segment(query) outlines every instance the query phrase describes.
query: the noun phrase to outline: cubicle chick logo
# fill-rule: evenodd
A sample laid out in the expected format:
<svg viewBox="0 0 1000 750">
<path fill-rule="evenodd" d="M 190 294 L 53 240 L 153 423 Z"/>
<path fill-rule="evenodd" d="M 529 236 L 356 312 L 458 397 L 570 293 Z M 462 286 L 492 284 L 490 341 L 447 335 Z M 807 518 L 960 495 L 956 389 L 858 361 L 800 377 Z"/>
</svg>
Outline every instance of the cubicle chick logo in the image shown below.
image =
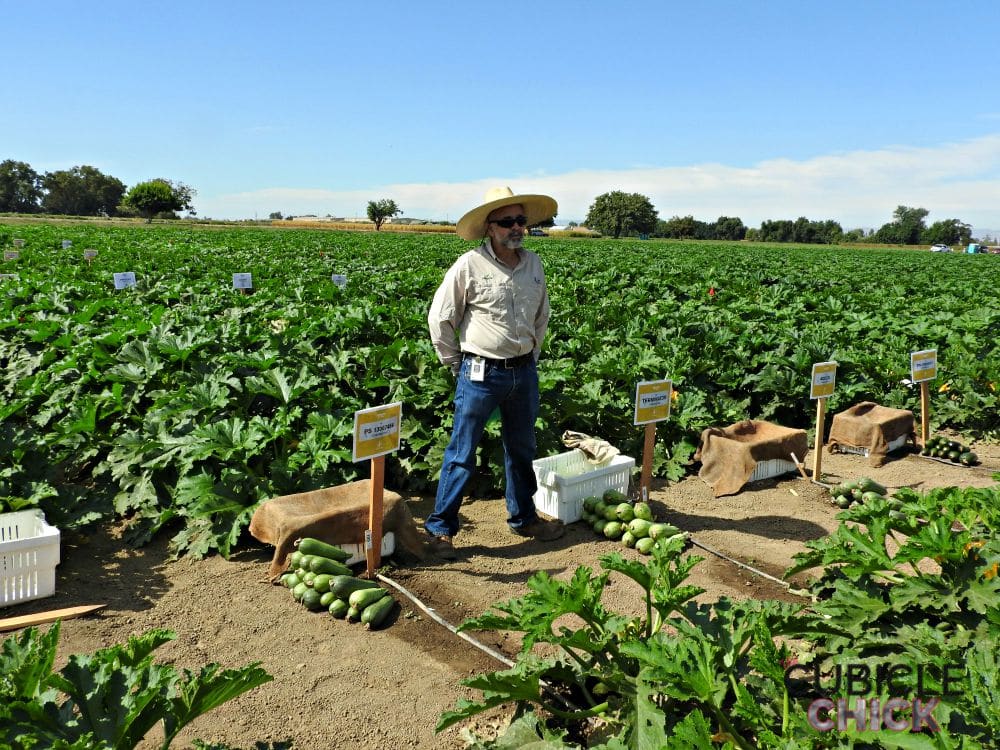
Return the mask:
<svg viewBox="0 0 1000 750">
<path fill-rule="evenodd" d="M 912 732 L 941 731 L 935 713 L 943 699 L 959 695 L 964 690 L 967 679 L 967 669 L 960 663 L 928 664 L 868 660 L 834 665 L 824 672 L 819 659 L 809 664 L 791 664 L 784 671 L 784 684 L 790 694 L 805 696 L 809 726 L 821 732 L 879 731 Z"/>
</svg>

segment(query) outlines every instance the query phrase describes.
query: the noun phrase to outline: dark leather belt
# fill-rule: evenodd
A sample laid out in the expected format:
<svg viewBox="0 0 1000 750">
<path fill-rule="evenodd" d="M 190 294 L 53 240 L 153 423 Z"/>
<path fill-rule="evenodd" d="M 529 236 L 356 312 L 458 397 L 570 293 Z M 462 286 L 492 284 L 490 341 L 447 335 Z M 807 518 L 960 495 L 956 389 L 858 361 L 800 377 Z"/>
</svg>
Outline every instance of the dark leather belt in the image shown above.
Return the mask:
<svg viewBox="0 0 1000 750">
<path fill-rule="evenodd" d="M 533 362 L 535 355 L 531 352 L 511 358 L 503 359 L 495 359 L 482 357 L 483 361 L 487 364 L 500 369 L 516 369 L 527 365 Z M 472 359 L 479 355 L 467 354 L 463 355 L 467 358 Z"/>
</svg>

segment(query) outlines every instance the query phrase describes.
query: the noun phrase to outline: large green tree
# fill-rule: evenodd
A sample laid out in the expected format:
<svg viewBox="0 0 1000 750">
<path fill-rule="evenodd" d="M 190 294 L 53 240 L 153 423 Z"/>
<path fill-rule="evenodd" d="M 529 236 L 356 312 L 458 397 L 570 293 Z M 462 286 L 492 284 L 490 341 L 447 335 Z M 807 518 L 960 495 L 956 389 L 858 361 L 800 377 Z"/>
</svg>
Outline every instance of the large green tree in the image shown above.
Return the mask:
<svg viewBox="0 0 1000 750">
<path fill-rule="evenodd" d="M 675 216 L 666 221 L 658 220 L 654 235 L 661 237 L 679 239 L 694 239 L 702 237 L 708 230 L 708 226 L 703 222 L 696 220 L 693 216 L 689 215 L 684 217 Z"/>
<path fill-rule="evenodd" d="M 929 212 L 922 208 L 914 208 L 900 205 L 895 209 L 893 216 L 893 221 L 882 226 L 875 234 L 873 238 L 877 243 L 915 245 L 921 243 L 921 237 L 926 229 L 924 221 Z"/>
<path fill-rule="evenodd" d="M 967 245 L 971 239 L 971 226 L 956 219 L 948 219 L 936 222 L 926 229 L 921 236 L 921 241 L 926 244 Z"/>
<path fill-rule="evenodd" d="M 195 191 L 183 183 L 177 183 L 161 178 L 157 178 L 137 184 L 130 189 L 122 201 L 123 205 L 135 211 L 149 222 L 156 216 L 165 214 L 176 217 L 176 212 L 185 210 L 191 212 L 193 208 L 191 202 Z"/>
<path fill-rule="evenodd" d="M 41 178 L 31 166 L 24 162 L 7 159 L 0 163 L 0 212 L 31 213 L 38 211 L 42 197 Z"/>
<path fill-rule="evenodd" d="M 586 227 L 617 238 L 624 235 L 653 233 L 657 226 L 657 212 L 647 197 L 637 193 L 625 193 L 621 191 L 613 191 L 598 196 L 590 207 L 585 221 Z"/>
<path fill-rule="evenodd" d="M 393 199 L 382 199 L 377 201 L 369 201 L 367 207 L 367 217 L 374 223 L 376 231 L 378 231 L 387 218 L 401 214 L 402 212 Z"/>
<path fill-rule="evenodd" d="M 713 225 L 712 230 L 712 239 L 727 240 L 742 240 L 745 238 L 747 229 L 739 217 L 732 217 L 720 216 Z"/>
<path fill-rule="evenodd" d="M 41 206 L 42 210 L 47 213 L 83 216 L 114 216 L 125 192 L 125 185 L 119 179 L 104 174 L 95 167 L 83 165 L 71 169 L 45 173 L 41 181 L 45 192 Z"/>
</svg>

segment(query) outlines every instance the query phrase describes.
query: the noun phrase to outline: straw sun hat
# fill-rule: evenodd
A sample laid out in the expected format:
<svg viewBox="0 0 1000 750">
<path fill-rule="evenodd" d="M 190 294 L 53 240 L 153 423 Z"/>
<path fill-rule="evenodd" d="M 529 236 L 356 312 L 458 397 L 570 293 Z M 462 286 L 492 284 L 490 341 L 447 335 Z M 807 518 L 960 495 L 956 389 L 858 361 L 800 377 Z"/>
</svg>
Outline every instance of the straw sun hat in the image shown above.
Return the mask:
<svg viewBox="0 0 1000 750">
<path fill-rule="evenodd" d="M 552 217 L 557 213 L 557 202 L 549 196 L 534 194 L 515 195 L 509 187 L 495 187 L 486 192 L 484 203 L 466 213 L 457 223 L 456 232 L 462 238 L 468 240 L 478 240 L 487 235 L 487 217 L 495 210 L 506 206 L 521 204 L 527 219 L 527 225 L 532 226 Z"/>
</svg>

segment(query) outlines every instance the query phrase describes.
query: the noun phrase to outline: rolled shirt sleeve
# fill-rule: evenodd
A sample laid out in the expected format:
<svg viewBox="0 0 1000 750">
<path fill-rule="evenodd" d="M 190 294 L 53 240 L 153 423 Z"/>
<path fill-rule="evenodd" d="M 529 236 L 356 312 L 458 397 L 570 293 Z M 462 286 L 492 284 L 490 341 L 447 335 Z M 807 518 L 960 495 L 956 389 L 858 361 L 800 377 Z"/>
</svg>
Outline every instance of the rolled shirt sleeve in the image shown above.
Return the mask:
<svg viewBox="0 0 1000 750">
<path fill-rule="evenodd" d="M 459 325 L 465 313 L 465 301 L 464 284 L 461 277 L 464 266 L 459 261 L 448 270 L 442 283 L 435 292 L 428 315 L 428 323 L 432 344 L 440 361 L 455 372 L 461 362 L 462 354 L 457 335 Z"/>
</svg>

